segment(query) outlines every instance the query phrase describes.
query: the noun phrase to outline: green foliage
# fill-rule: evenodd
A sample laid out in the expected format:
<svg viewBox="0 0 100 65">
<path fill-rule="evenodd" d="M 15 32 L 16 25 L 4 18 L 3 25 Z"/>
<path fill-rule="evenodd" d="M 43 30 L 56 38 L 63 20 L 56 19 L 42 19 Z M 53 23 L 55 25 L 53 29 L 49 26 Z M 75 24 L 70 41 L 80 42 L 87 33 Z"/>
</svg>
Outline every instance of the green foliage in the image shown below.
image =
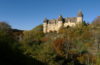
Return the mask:
<svg viewBox="0 0 100 65">
<path fill-rule="evenodd" d="M 100 34 L 99 36 L 100 30 L 95 27 L 96 26 L 90 25 L 86 25 L 85 21 L 84 23 L 85 24 L 74 27 L 61 28 L 58 33 L 53 32 L 45 34 L 43 32 L 43 25 L 40 25 L 31 30 L 27 31 L 23 31 L 23 39 L 20 41 L 16 41 L 11 33 L 13 32 L 9 32 L 11 30 L 9 25 L 8 24 L 4 24 L 4 26 L 0 25 L 0 26 L 2 30 L 0 30 L 0 50 L 1 52 L 0 57 L 3 57 L 0 59 L 3 63 L 0 64 L 3 65 L 6 60 L 3 60 L 2 59 L 7 59 L 8 62 L 6 62 L 11 64 L 9 65 L 82 65 L 99 64 L 99 58 L 96 57 L 100 57 L 100 55 L 94 55 L 92 54 L 97 52 L 93 51 L 93 49 L 96 49 L 98 51 L 100 51 L 100 48 L 98 47 L 96 47 L 100 45 L 100 44 L 96 44 L 100 42 Z M 9 31 L 7 31 L 8 29 Z"/>
<path fill-rule="evenodd" d="M 24 34 L 23 39 L 24 42 L 27 43 L 31 44 L 33 42 L 39 42 L 44 35 L 43 31 L 41 30 L 43 29 L 41 24 L 40 26 L 38 26 L 32 30 L 28 31 L 24 31 L 23 34 Z"/>
<path fill-rule="evenodd" d="M 4 24 L 2 26 L 0 22 L 0 28 L 1 26 L 0 33 L 0 65 L 45 65 L 45 64 L 27 55 L 24 55 L 22 52 L 22 50 L 20 50 L 20 46 L 18 41 L 15 40 L 12 34 L 11 29 L 8 28 L 11 27 L 7 24 L 8 25 Z"/>
</svg>

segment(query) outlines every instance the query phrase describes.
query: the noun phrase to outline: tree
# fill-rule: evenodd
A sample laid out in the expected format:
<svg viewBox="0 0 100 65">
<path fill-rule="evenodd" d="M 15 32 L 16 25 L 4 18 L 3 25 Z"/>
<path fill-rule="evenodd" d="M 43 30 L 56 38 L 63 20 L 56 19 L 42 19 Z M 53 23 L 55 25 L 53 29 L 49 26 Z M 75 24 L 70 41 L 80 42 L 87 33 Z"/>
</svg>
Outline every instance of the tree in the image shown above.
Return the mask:
<svg viewBox="0 0 100 65">
<path fill-rule="evenodd" d="M 0 30 L 5 31 L 9 31 L 11 28 L 11 26 L 5 22 L 0 22 Z"/>
</svg>

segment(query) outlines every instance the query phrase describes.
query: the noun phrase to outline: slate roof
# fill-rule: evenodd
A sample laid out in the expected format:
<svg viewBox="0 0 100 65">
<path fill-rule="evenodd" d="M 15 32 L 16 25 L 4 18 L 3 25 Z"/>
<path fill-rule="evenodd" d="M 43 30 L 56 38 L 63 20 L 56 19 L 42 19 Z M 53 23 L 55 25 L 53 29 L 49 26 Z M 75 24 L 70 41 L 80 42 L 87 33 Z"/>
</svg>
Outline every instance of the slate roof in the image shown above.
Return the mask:
<svg viewBox="0 0 100 65">
<path fill-rule="evenodd" d="M 83 15 L 82 11 L 79 11 L 77 15 L 79 17 L 83 17 Z"/>
<path fill-rule="evenodd" d="M 48 23 L 52 24 L 57 22 L 57 20 L 55 19 L 51 20 L 49 20 Z"/>
<path fill-rule="evenodd" d="M 44 22 L 49 23 L 53 24 L 51 23 L 57 23 L 58 21 L 62 21 L 63 23 L 66 22 L 70 22 L 68 21 L 73 22 L 77 22 L 77 17 L 70 17 L 64 18 L 61 16 L 59 16 L 58 19 L 53 19 L 51 20 L 45 19 Z M 83 17 L 83 15 L 82 11 L 79 11 L 77 15 L 79 17 Z"/>
<path fill-rule="evenodd" d="M 63 22 L 62 20 L 63 24 L 65 22 L 71 21 L 69 22 L 76 22 L 77 21 L 77 17 L 73 17 L 69 18 L 70 17 L 66 18 L 63 18 Z M 51 19 L 53 20 L 48 20 L 48 23 L 53 24 L 53 23 L 57 23 L 58 21 L 58 19 Z M 45 22 L 46 22 L 46 21 L 45 20 Z"/>
<path fill-rule="evenodd" d="M 67 17 L 69 18 L 64 18 L 65 23 L 66 22 L 70 21 L 71 22 L 76 22 L 77 21 L 77 17 L 70 17 L 72 18 Z"/>
</svg>

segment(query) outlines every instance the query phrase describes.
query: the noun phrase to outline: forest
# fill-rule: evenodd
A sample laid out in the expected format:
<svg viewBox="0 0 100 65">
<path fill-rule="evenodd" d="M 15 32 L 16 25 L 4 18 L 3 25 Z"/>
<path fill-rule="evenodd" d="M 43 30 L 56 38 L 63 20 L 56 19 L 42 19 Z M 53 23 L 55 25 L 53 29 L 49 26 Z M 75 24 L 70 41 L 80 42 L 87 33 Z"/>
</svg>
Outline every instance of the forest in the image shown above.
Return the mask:
<svg viewBox="0 0 100 65">
<path fill-rule="evenodd" d="M 85 22 L 74 27 L 68 27 L 64 28 L 62 27 L 59 31 L 59 33 L 53 32 L 48 33 L 44 34 L 43 31 L 43 26 L 42 24 L 38 26 L 37 26 L 31 30 L 21 30 L 13 29 L 10 25 L 5 22 L 0 22 L 0 65 L 100 65 L 100 16 L 96 18 L 92 23 L 88 24 Z"/>
</svg>

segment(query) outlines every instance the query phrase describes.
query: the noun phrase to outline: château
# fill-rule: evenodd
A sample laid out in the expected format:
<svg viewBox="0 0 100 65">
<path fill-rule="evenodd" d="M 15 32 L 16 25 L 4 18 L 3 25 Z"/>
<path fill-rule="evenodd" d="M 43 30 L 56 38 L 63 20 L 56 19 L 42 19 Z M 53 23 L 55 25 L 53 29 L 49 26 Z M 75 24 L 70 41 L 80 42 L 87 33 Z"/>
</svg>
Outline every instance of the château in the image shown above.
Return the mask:
<svg viewBox="0 0 100 65">
<path fill-rule="evenodd" d="M 83 15 L 82 11 L 79 11 L 76 17 L 70 17 L 64 18 L 61 16 L 58 17 L 58 19 L 54 19 L 50 20 L 46 18 L 44 19 L 43 28 L 43 32 L 46 33 L 51 32 L 55 32 L 53 31 L 59 32 L 59 29 L 62 27 L 73 27 L 77 25 L 77 24 L 81 24 L 83 21 Z"/>
</svg>

